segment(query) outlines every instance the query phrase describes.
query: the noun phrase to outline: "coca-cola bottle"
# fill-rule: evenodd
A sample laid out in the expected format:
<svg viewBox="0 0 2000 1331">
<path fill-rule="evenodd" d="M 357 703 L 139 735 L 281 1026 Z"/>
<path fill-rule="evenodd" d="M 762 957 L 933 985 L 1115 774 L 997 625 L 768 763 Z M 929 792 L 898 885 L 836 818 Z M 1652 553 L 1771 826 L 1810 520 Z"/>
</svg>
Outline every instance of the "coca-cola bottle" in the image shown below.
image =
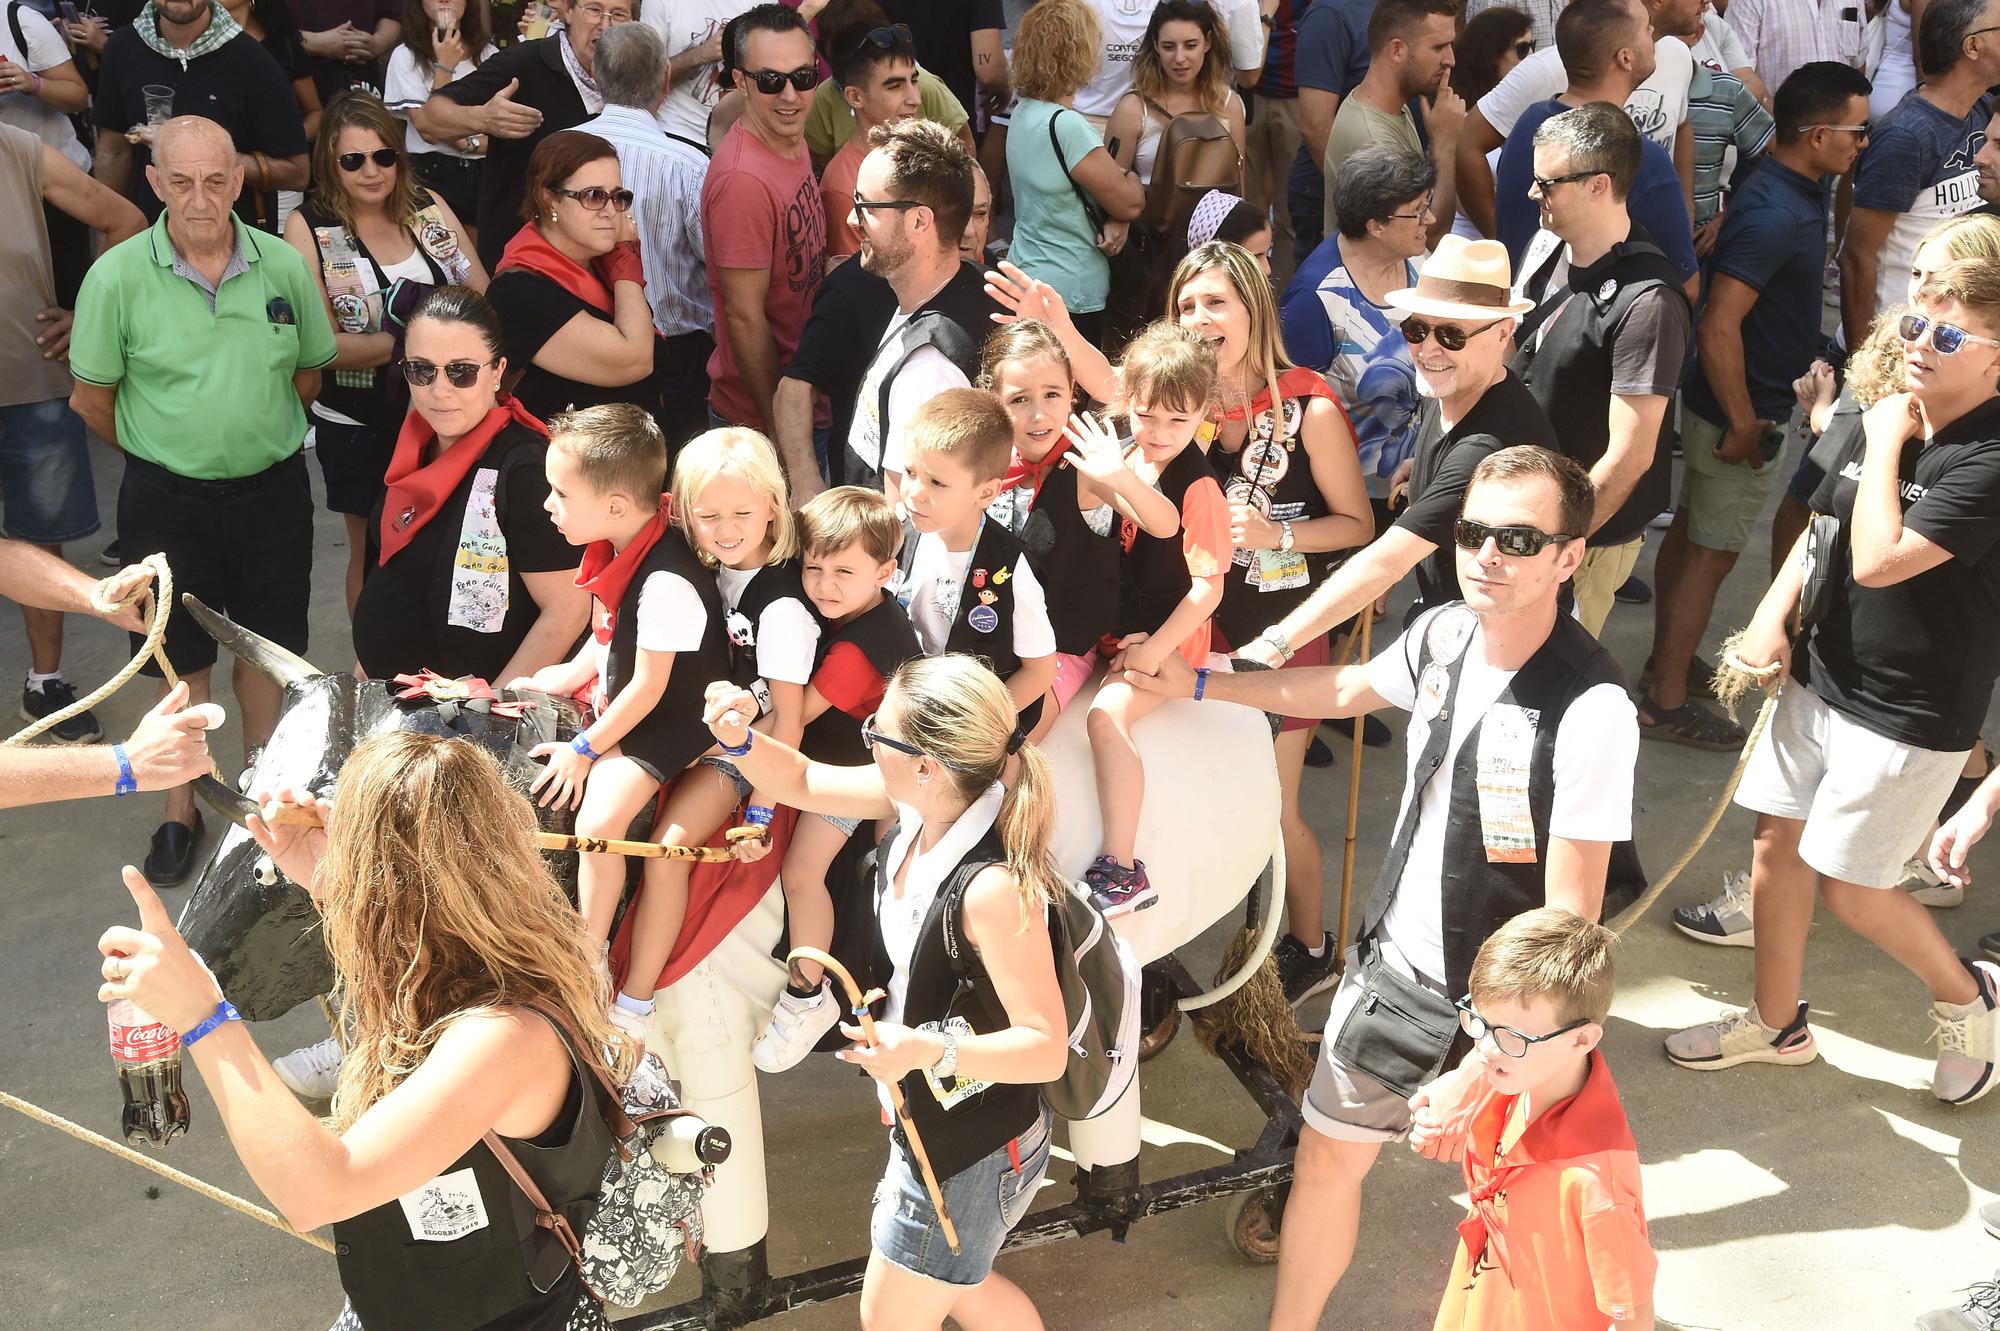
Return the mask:
<svg viewBox="0 0 2000 1331">
<path fill-rule="evenodd" d="M 163 1147 L 190 1128 L 190 1106 L 181 1084 L 182 1058 L 180 1035 L 128 1000 L 117 1000 L 108 1006 L 110 1052 L 118 1068 L 123 1101 L 122 1130 L 127 1144 Z"/>
</svg>

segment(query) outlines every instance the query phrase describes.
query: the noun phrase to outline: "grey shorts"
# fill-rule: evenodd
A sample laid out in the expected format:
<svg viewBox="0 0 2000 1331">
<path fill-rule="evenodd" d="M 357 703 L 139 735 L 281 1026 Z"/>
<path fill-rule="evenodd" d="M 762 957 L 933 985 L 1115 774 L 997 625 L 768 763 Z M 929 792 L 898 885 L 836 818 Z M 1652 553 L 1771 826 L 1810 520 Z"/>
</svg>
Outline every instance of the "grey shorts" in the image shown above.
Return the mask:
<svg viewBox="0 0 2000 1331">
<path fill-rule="evenodd" d="M 1964 766 L 1967 751 L 1947 752 L 1921 748 L 1876 734 L 1829 706 L 1808 688 L 1788 680 L 1770 722 L 1748 760 L 1734 803 L 1756 812 L 1804 822 L 1799 855 L 1820 875 L 1866 887 L 1895 888 L 1902 879 L 1905 860 L 1918 853 Z"/>
<path fill-rule="evenodd" d="M 708 766 L 722 775 L 732 783 L 739 802 L 750 797 L 753 787 L 734 765 L 724 758 L 709 755 L 697 759 L 698 765 Z"/>
<path fill-rule="evenodd" d="M 1406 1098 L 1358 1068 L 1346 1064 L 1332 1051 L 1336 1035 L 1362 997 L 1358 948 L 1350 947 L 1345 955 L 1342 978 L 1332 1000 L 1312 1078 L 1299 1105 L 1306 1124 L 1330 1138 L 1360 1142 L 1391 1141 L 1409 1129 L 1411 1119 Z"/>
</svg>

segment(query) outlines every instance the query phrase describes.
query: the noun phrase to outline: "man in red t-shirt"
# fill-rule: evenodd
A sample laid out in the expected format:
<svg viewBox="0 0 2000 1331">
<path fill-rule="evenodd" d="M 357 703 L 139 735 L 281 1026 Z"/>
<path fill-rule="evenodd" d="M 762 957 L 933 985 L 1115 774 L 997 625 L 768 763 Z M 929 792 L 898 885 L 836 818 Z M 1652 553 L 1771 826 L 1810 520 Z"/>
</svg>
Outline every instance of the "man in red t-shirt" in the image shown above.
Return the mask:
<svg viewBox="0 0 2000 1331">
<path fill-rule="evenodd" d="M 819 78 L 812 39 L 803 19 L 784 5 L 769 2 L 750 9 L 736 24 L 732 79 L 745 96 L 743 115 L 722 138 L 707 172 L 701 198 L 701 217 L 709 288 L 716 314 L 716 349 L 709 362 L 711 425 L 742 424 L 769 433 L 778 371 L 794 351 L 824 269 L 826 224 L 803 137 L 809 94 Z"/>
</svg>

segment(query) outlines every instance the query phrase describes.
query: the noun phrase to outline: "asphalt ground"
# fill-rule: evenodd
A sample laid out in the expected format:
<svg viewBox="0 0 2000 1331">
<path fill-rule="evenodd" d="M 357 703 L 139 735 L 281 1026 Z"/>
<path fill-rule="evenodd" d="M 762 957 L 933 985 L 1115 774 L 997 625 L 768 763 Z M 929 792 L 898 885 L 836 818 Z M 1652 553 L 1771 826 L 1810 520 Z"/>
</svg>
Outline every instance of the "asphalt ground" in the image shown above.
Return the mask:
<svg viewBox="0 0 2000 1331">
<path fill-rule="evenodd" d="M 1665 1326 L 1753 1331 L 1902 1327 L 2000 1265 L 2000 1250 L 1973 1213 L 2000 1188 L 2000 1095 L 1965 1110 L 1940 1105 L 1928 1092 L 1929 1024 L 1919 986 L 1821 911 L 1806 984 L 1823 1058 L 1805 1069 L 1751 1066 L 1713 1075 L 1680 1071 L 1662 1057 L 1661 1036 L 1749 999 L 1750 954 L 1687 942 L 1667 923 L 1668 908 L 1712 894 L 1724 873 L 1747 866 L 1750 817 L 1733 810 L 1678 884 L 1626 940 L 1606 1047 L 1645 1161 L 1646 1204 L 1661 1262 L 1656 1305 Z M 331 1258 L 101 1152 L 0 1108 L 0 1329 L 18 1331 L 135 1326 L 234 1331 L 316 1331 L 332 1322 L 342 1298 Z M 160 811 L 157 796 L 0 812 L 0 1088 L 113 1136 L 120 1104 L 96 993 L 96 935 L 132 917 L 117 868 L 141 858 Z M 1051 1329 L 1262 1328 L 1273 1272 L 1240 1259 L 1225 1240 L 1223 1202 L 1143 1221 L 1122 1247 L 1101 1234 L 1002 1257 L 999 1267 L 1031 1292 Z M 865 1254 L 869 1199 L 886 1150 L 871 1098 L 854 1073 L 823 1057 L 763 1086 L 772 1193 L 771 1265 L 785 1273 Z M 1322 1320 L 1323 1328 L 1429 1326 L 1450 1264 L 1463 1195 L 1457 1171 L 1391 1148 L 1369 1182 L 1360 1251 Z M 1642 746 L 1635 811 L 1647 867 L 1661 873 L 1697 830 L 1732 765 L 1729 756 L 1651 743 Z M 1253 1141 L 1262 1119 L 1222 1066 L 1185 1035 L 1143 1073 L 1147 1115 L 1234 1147 Z M 339 587 L 347 552 L 339 520 L 322 512 L 316 531 L 312 659 L 330 671 L 351 665 Z M 1355 892 L 1365 894 L 1390 832 L 1402 765 L 1401 745 L 1365 752 Z M 162 1154 L 167 1163 L 255 1200 L 197 1077 L 192 1079 L 194 1131 Z M 1334 768 L 1308 773 L 1306 803 L 1329 857 L 1328 898 L 1336 896 L 1348 774 L 1343 744 Z M 2000 881 L 2000 858 L 1983 846 L 1973 857 L 1981 884 L 1938 921 L 1964 953 L 2000 922 L 1989 879 Z M 65 671 L 87 689 L 125 661 L 125 637 L 100 624 L 71 620 Z M 1764 527 L 1724 590 L 1707 647 L 1746 617 L 1765 580 Z M 1605 640 L 1632 673 L 1651 643 L 1650 608 L 1619 606 Z M 1207 1167 L 1224 1159 L 1204 1146 L 1148 1147 L 1141 1164 L 1149 1180 Z M 326 1033 L 310 1006 L 255 1031 L 273 1056 Z M 151 697 L 136 683 L 98 709 L 108 736 L 126 735 Z M 852 1299 L 774 1320 L 784 1331 L 853 1326 L 858 1310 Z M 19 619 L 0 611 L 0 677 L 11 691 L 26 665 Z M 1182 952 L 1198 977 L 1212 973 L 1224 929 Z M 100 511 L 112 514 L 119 464 L 99 452 Z M 1068 1170 L 1058 1163 L 1040 1206 L 1069 1198 Z M 103 536 L 72 546 L 70 557 L 93 571 Z M 672 1302 L 697 1292 L 691 1269 L 668 1294 Z M 223 671 L 216 697 L 234 712 Z M 233 723 L 218 752 L 236 753 Z M 1302 1014 L 1316 1027 L 1325 999 Z"/>
</svg>

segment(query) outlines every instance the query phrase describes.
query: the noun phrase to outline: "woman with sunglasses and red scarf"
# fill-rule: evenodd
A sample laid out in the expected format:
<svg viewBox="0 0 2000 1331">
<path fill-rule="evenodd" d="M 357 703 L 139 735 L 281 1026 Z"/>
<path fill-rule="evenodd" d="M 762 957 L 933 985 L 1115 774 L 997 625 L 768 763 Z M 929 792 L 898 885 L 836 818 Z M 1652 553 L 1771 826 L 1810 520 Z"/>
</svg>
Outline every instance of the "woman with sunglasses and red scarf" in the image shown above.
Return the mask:
<svg viewBox="0 0 2000 1331">
<path fill-rule="evenodd" d="M 488 295 L 504 327 L 506 356 L 518 377 L 510 386 L 528 410 L 544 421 L 563 411 L 609 403 L 633 403 L 658 419 L 661 415 L 656 333 L 645 289 L 630 190 L 623 187 L 616 149 L 597 135 L 563 130 L 541 141 L 530 158 L 521 207 L 526 224 L 506 245 Z"/>
<path fill-rule="evenodd" d="M 575 584 L 581 552 L 561 538 L 542 507 L 549 490 L 544 473 L 547 428 L 500 388 L 508 369 L 499 320 L 485 298 L 467 288 L 448 285 L 429 293 L 410 315 L 402 365 L 413 407 L 396 437 L 385 488 L 360 543 L 366 572 L 352 622 L 359 669 L 373 679 L 428 669 L 447 677 L 474 676 L 498 683 L 564 660 L 588 620 L 589 596 Z"/>
<path fill-rule="evenodd" d="M 398 374 L 400 322 L 427 289 L 453 282 L 483 291 L 487 278 L 453 209 L 417 185 L 404 149 L 402 126 L 372 94 L 357 92 L 337 97 L 326 110 L 314 152 L 314 191 L 287 221 L 283 235 L 317 277 L 336 334 L 337 354 L 309 411 L 329 509 L 344 516 L 349 554 L 345 591 L 351 615 L 362 583 L 363 527 L 382 494 L 383 476 L 406 405 Z"/>
</svg>

